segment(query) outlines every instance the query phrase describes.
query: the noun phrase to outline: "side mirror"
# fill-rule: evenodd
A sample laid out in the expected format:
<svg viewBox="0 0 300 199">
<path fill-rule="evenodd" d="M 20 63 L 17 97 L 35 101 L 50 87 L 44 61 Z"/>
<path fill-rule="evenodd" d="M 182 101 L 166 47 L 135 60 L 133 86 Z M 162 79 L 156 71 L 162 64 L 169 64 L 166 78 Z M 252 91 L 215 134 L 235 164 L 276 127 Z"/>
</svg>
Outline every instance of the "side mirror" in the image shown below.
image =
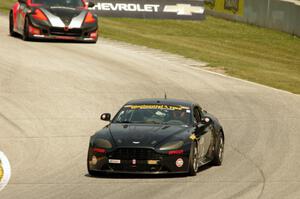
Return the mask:
<svg viewBox="0 0 300 199">
<path fill-rule="evenodd" d="M 211 118 L 207 117 L 203 117 L 200 122 L 201 123 L 196 124 L 196 129 L 197 127 L 199 131 L 202 131 L 209 126 L 212 122 Z"/>
<path fill-rule="evenodd" d="M 88 7 L 91 8 L 95 6 L 95 3 L 93 2 L 88 2 Z"/>
<path fill-rule="evenodd" d="M 100 119 L 106 121 L 110 121 L 111 117 L 111 114 L 109 113 L 103 113 L 102 115 L 101 113 Z"/>
<path fill-rule="evenodd" d="M 210 125 L 212 122 L 211 118 L 207 117 L 204 117 L 202 118 L 200 123 L 204 125 Z"/>
</svg>

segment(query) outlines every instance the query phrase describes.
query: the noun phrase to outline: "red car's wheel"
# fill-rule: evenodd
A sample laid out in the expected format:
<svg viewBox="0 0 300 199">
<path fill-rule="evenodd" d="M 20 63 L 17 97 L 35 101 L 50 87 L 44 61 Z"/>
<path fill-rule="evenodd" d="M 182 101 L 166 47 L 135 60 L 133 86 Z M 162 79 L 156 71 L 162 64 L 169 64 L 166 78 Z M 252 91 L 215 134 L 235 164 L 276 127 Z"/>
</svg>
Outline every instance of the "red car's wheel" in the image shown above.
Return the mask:
<svg viewBox="0 0 300 199">
<path fill-rule="evenodd" d="M 24 41 L 29 41 L 30 40 L 29 33 L 29 21 L 27 16 L 25 19 L 25 21 L 23 30 L 23 34 L 22 37 Z"/>
<path fill-rule="evenodd" d="M 9 15 L 9 32 L 11 36 L 15 37 L 17 35 L 15 31 L 14 30 L 14 23 L 12 10 Z"/>
</svg>

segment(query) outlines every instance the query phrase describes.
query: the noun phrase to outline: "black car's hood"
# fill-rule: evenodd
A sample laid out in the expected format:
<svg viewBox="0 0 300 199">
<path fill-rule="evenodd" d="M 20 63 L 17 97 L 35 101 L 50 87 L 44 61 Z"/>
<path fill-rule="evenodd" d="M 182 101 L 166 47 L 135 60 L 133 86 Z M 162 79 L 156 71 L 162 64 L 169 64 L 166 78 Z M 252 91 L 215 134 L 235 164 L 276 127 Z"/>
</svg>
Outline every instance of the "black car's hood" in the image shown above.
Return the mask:
<svg viewBox="0 0 300 199">
<path fill-rule="evenodd" d="M 137 124 L 119 124 L 111 123 L 108 127 L 112 137 L 115 143 L 118 147 L 154 147 L 163 143 L 171 138 L 178 136 L 178 139 L 183 138 L 185 137 L 184 133 L 190 128 L 188 126 L 178 125 L 159 125 Z"/>
<path fill-rule="evenodd" d="M 81 9 L 70 8 L 64 7 L 44 7 L 43 9 L 47 10 L 49 12 L 53 15 L 60 18 L 64 23 L 67 27 L 69 25 L 73 18 L 77 17 L 78 16 L 83 12 L 87 12 Z"/>
</svg>

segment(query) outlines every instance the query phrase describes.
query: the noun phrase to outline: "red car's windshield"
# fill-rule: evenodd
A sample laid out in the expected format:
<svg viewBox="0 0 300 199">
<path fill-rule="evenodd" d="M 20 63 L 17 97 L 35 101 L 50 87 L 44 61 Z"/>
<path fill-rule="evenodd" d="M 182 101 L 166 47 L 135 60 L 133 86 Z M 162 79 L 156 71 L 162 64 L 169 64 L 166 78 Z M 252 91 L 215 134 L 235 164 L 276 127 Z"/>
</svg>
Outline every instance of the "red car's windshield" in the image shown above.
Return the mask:
<svg viewBox="0 0 300 199">
<path fill-rule="evenodd" d="M 70 7 L 72 8 L 83 7 L 85 6 L 82 0 L 32 0 L 31 3 L 34 4 L 39 4 L 51 7 Z"/>
</svg>

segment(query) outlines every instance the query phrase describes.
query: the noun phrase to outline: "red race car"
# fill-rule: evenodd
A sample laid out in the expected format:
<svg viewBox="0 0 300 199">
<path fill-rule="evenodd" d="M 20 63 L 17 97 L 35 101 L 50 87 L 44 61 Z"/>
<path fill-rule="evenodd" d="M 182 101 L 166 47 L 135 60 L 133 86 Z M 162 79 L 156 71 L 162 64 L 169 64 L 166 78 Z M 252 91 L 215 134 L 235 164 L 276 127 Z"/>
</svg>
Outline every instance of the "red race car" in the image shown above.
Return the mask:
<svg viewBox="0 0 300 199">
<path fill-rule="evenodd" d="M 22 35 L 23 40 L 40 39 L 72 40 L 96 43 L 98 36 L 98 21 L 97 16 L 92 13 L 88 10 L 88 7 L 93 7 L 94 3 L 90 2 L 88 3 L 83 0 L 18 0 L 13 6 L 9 15 L 9 29 L 10 35 L 15 36 L 18 34 Z"/>
</svg>

